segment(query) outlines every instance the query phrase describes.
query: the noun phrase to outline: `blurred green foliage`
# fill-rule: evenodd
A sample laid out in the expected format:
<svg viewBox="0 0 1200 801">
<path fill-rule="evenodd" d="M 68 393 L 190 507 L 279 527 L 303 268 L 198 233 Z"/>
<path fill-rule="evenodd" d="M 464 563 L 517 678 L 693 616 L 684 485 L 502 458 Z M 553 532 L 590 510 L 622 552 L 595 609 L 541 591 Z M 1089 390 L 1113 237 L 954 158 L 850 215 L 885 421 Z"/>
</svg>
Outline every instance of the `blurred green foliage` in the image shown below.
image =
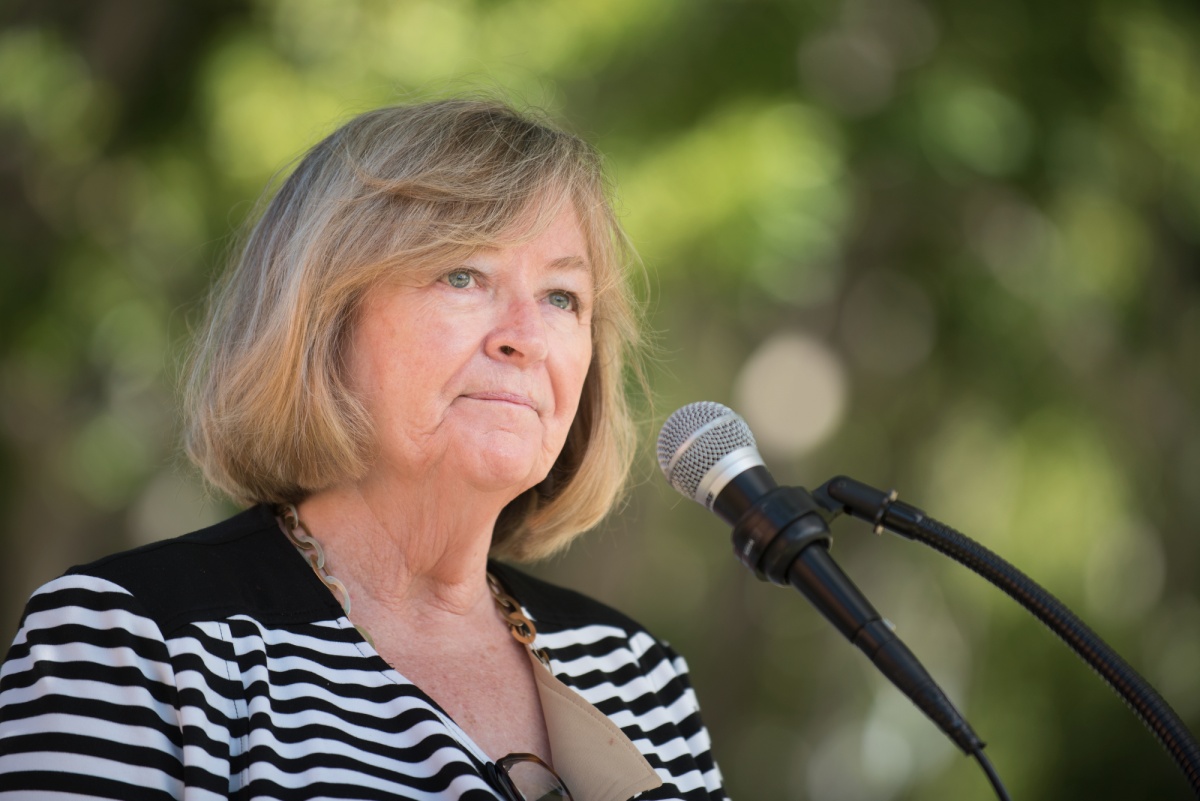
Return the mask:
<svg viewBox="0 0 1200 801">
<path fill-rule="evenodd" d="M 650 320 L 660 346 L 646 435 L 676 405 L 703 398 L 744 405 L 779 478 L 811 486 L 840 471 L 888 487 L 1008 557 L 1078 610 L 1200 730 L 1200 405 L 1200 13 L 1192 2 L 900 0 L 360 0 L 219 0 L 212 2 L 13 0 L 0 13 L 0 512 L 5 553 L 0 634 L 11 636 L 25 596 L 68 566 L 126 546 L 188 531 L 229 512 L 180 460 L 174 387 L 191 320 L 253 201 L 282 167 L 349 115 L 382 104 L 482 89 L 548 108 L 607 154 L 625 220 L 651 274 Z M 686 653 L 733 796 L 831 801 L 990 797 L 982 776 L 795 596 L 759 584 L 732 560 L 722 525 L 662 486 L 647 450 L 624 512 L 539 572 L 592 593 L 640 618 Z M 966 571 L 845 521 L 835 528 L 839 558 L 969 714 L 1015 798 L 1036 799 L 1185 797 L 1173 765 L 1108 690 L 1030 617 Z"/>
</svg>

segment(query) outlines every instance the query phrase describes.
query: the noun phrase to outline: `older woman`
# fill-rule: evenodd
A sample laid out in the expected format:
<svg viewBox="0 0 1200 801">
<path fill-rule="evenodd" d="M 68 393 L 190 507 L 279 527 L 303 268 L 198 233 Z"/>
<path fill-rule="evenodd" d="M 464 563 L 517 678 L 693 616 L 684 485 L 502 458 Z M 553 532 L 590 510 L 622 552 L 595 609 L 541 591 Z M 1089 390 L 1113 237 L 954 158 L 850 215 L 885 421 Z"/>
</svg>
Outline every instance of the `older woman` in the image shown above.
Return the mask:
<svg viewBox="0 0 1200 801">
<path fill-rule="evenodd" d="M 637 331 L 625 273 L 623 240 L 606 195 L 596 153 L 576 138 L 493 102 L 450 101 L 364 113 L 313 148 L 270 201 L 213 301 L 207 330 L 198 342 L 189 390 L 189 453 L 212 483 L 251 508 L 218 526 L 75 568 L 34 594 L 0 677 L 0 798 L 437 798 L 711 799 L 725 797 L 682 659 L 628 618 L 580 595 L 539 582 L 491 558 L 531 560 L 553 553 L 604 516 L 621 489 L 632 453 L 632 426 L 623 393 L 623 363 Z"/>
</svg>

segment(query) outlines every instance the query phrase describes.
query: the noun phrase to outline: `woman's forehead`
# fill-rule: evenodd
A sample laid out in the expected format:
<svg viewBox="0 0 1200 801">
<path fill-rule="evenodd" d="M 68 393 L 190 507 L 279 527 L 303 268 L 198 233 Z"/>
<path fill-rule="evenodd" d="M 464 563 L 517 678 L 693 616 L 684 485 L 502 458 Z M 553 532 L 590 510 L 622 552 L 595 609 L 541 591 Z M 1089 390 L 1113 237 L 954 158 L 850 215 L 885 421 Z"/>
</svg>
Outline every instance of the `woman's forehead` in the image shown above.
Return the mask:
<svg viewBox="0 0 1200 801">
<path fill-rule="evenodd" d="M 556 255 L 551 266 L 556 269 L 593 271 L 595 258 L 589 228 L 582 220 L 574 202 L 569 201 L 565 203 L 534 205 L 507 227 L 492 241 L 479 247 L 477 253 L 494 252 L 531 243 L 548 234 L 554 237 L 554 243 L 561 246 L 562 253 Z"/>
</svg>

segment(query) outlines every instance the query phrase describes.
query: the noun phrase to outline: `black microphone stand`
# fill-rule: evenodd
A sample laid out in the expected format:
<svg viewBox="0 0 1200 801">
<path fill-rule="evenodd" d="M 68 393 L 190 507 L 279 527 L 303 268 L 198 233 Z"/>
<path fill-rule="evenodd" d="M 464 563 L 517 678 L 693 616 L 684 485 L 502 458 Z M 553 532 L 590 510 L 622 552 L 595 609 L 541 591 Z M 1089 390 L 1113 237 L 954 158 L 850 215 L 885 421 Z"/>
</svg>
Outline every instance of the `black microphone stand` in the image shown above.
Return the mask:
<svg viewBox="0 0 1200 801">
<path fill-rule="evenodd" d="M 826 511 L 829 520 L 842 513 L 873 523 L 877 533 L 885 529 L 929 546 L 969 568 L 1002 590 L 1019 603 L 1058 636 L 1108 683 L 1160 742 L 1184 773 L 1194 793 L 1200 799 L 1200 746 L 1183 722 L 1156 690 L 1058 599 L 1005 560 L 961 533 L 929 517 L 919 509 L 897 500 L 895 492 L 884 492 L 845 476 L 837 476 L 812 492 L 813 499 Z"/>
<path fill-rule="evenodd" d="M 736 556 L 761 579 L 795 588 L 855 646 L 965 753 L 978 761 L 1000 801 L 1011 801 L 1006 789 L 986 754 L 983 743 L 925 668 L 828 554 L 830 536 L 827 521 L 828 513 L 802 488 L 778 487 L 764 466 L 758 465 L 742 471 L 715 496 L 711 510 L 733 526 L 732 539 Z"/>
</svg>

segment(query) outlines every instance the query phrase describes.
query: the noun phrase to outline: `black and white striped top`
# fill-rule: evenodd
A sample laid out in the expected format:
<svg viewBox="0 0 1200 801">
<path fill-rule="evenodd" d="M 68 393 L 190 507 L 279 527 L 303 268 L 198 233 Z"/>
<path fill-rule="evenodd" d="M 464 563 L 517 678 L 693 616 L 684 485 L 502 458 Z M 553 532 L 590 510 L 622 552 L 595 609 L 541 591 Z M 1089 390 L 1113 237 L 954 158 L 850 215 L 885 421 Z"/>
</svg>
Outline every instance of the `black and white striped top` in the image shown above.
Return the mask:
<svg viewBox="0 0 1200 801">
<path fill-rule="evenodd" d="M 432 699 L 390 667 L 359 635 L 334 599 L 282 535 L 269 508 L 259 506 L 212 528 L 103 559 L 50 582 L 32 596 L 0 674 L 0 798 L 53 799 L 80 797 L 123 799 L 495 799 L 481 768 L 487 757 Z M 553 673 L 620 727 L 665 783 L 639 799 L 722 799 L 726 797 L 682 658 L 622 614 L 573 592 L 548 585 L 500 564 L 492 568 L 538 626 L 535 646 L 549 651 Z"/>
</svg>

